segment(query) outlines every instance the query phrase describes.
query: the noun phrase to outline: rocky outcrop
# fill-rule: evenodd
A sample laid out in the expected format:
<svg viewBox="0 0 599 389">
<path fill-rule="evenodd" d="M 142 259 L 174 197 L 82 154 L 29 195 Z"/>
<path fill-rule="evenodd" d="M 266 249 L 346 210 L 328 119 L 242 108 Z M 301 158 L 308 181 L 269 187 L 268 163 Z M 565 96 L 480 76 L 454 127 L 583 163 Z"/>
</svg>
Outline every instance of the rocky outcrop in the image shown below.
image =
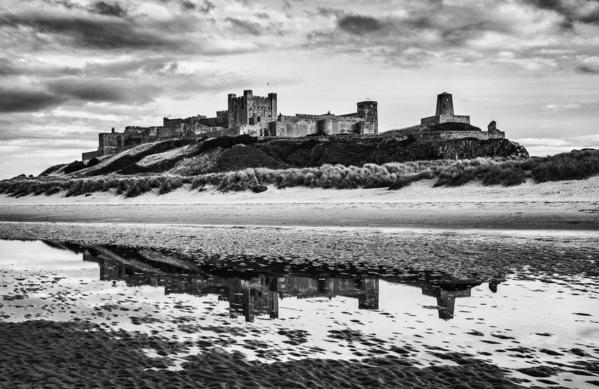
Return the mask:
<svg viewBox="0 0 599 389">
<path fill-rule="evenodd" d="M 401 162 L 419 160 L 452 159 L 468 159 L 480 157 L 494 157 L 525 158 L 529 156 L 526 149 L 518 144 L 505 139 L 498 139 L 482 140 L 467 138 L 443 141 L 439 140 L 420 140 L 380 136 L 382 137 L 346 138 L 341 137 L 294 140 L 279 140 L 257 143 L 255 147 L 266 153 L 275 157 L 292 166 L 319 166 L 326 163 L 361 166 L 366 163 L 374 163 Z"/>
</svg>

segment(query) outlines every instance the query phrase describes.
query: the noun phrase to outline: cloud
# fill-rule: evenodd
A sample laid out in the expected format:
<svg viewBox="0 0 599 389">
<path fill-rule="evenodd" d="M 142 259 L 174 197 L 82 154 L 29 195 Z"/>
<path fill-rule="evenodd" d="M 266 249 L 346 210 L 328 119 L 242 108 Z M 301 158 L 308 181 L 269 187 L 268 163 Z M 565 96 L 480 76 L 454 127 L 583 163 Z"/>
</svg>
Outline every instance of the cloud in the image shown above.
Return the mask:
<svg viewBox="0 0 599 389">
<path fill-rule="evenodd" d="M 153 100 L 160 88 L 150 84 L 142 84 L 129 82 L 125 80 L 118 80 L 96 79 L 73 77 L 56 79 L 46 83 L 49 90 L 53 93 L 66 99 L 75 99 L 90 102 L 137 103 L 145 103 Z"/>
<path fill-rule="evenodd" d="M 570 103 L 568 104 L 548 104 L 543 107 L 542 110 L 548 112 L 556 112 L 573 111 L 578 110 L 582 108 L 581 104 L 574 103 Z"/>
<path fill-rule="evenodd" d="M 481 55 L 471 45 L 474 41 L 479 40 L 488 33 L 507 34 L 511 32 L 511 24 L 496 16 L 491 17 L 489 12 L 474 8 L 448 7 L 438 12 L 432 9 L 441 6 L 435 3 L 427 7 L 422 7 L 400 13 L 378 16 L 359 14 L 343 14 L 323 8 L 320 12 L 337 18 L 333 28 L 324 28 L 307 34 L 308 46 L 348 53 L 361 53 L 369 57 L 381 58 L 392 63 L 410 66 L 421 66 L 431 59 L 440 58 L 463 61 L 472 60 Z"/>
<path fill-rule="evenodd" d="M 186 42 L 177 35 L 154 28 L 148 28 L 132 22 L 113 18 L 91 18 L 80 16 L 45 14 L 1 14 L 0 19 L 0 27 L 11 27 L 18 30 L 24 35 L 28 30 L 39 39 L 46 39 L 46 43 L 54 44 L 58 42 L 86 48 L 111 50 L 118 49 L 179 49 L 185 46 Z M 43 38 L 39 38 L 38 34 L 42 34 Z"/>
<path fill-rule="evenodd" d="M 599 69 L 586 65 L 580 65 L 576 67 L 576 71 L 580 73 L 587 74 L 599 74 Z"/>
<path fill-rule="evenodd" d="M 81 73 L 81 69 L 74 67 L 57 65 L 48 63 L 45 63 L 33 60 L 21 61 L 14 61 L 8 58 L 4 58 L 0 57 L 0 76 L 34 76 L 41 77 L 71 75 L 76 75 Z"/>
<path fill-rule="evenodd" d="M 214 3 L 208 0 L 199 1 L 195 0 L 159 0 L 163 3 L 178 3 L 181 9 L 185 11 L 195 10 L 201 12 L 199 13 L 207 14 L 214 10 L 216 7 Z"/>
<path fill-rule="evenodd" d="M 93 3 L 90 9 L 90 12 L 95 13 L 102 15 L 118 17 L 120 18 L 123 17 L 128 13 L 126 11 L 118 2 L 110 3 L 103 1 L 98 1 Z"/>
<path fill-rule="evenodd" d="M 225 20 L 229 22 L 234 28 L 243 33 L 246 33 L 254 35 L 262 35 L 263 31 L 258 23 L 251 22 L 249 21 L 231 17 L 227 17 Z"/>
<path fill-rule="evenodd" d="M 362 57 L 382 61 L 395 66 L 420 68 L 432 66 L 494 66 L 531 72 L 548 72 L 560 69 L 571 71 L 576 68 L 578 55 L 592 55 L 597 49 L 596 29 L 594 25 L 564 31 L 563 24 L 565 20 L 563 15 L 525 2 L 480 0 L 430 1 L 403 0 L 393 4 L 386 2 L 376 7 L 356 7 L 336 8 L 318 7 L 306 13 L 308 18 L 325 20 L 318 27 L 306 33 L 306 48 L 318 50 L 322 52 Z M 599 5 L 597 1 L 582 4 L 583 0 L 568 0 L 567 4 L 576 3 L 580 7 L 570 7 L 575 13 L 577 20 L 590 20 Z"/>
<path fill-rule="evenodd" d="M 67 99 L 65 97 L 56 95 L 45 91 L 9 89 L 0 89 L 0 112 L 4 113 L 36 111 L 61 104 Z"/>
<path fill-rule="evenodd" d="M 537 8 L 552 11 L 563 17 L 565 21 L 561 24 L 564 29 L 572 29 L 574 22 L 589 24 L 599 24 L 599 2 L 595 0 L 527 0 L 527 3 Z"/>
<path fill-rule="evenodd" d="M 370 16 L 354 15 L 347 15 L 339 18 L 337 22 L 337 26 L 342 30 L 349 33 L 359 35 L 370 33 L 381 30 L 384 28 L 383 24 L 376 18 Z"/>
</svg>

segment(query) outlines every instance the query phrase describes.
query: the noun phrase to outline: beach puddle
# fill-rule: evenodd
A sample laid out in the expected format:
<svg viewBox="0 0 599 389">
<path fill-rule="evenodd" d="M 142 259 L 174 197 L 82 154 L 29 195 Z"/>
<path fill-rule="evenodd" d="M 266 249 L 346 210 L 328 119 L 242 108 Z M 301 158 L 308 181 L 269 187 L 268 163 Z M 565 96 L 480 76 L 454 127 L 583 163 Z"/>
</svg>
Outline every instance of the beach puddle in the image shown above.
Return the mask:
<svg viewBox="0 0 599 389">
<path fill-rule="evenodd" d="M 387 357 L 424 369 L 439 366 L 462 366 L 473 359 L 505 370 L 512 381 L 525 386 L 592 387 L 599 379 L 599 284 L 595 278 L 575 277 L 568 279 L 515 274 L 498 274 L 494 280 L 458 279 L 444 273 L 406 269 L 400 274 L 374 274 L 356 268 L 341 273 L 325 267 L 313 268 L 305 264 L 296 266 L 282 258 L 277 261 L 250 260 L 196 264 L 172 254 L 148 249 L 135 250 L 109 246 L 88 246 L 56 241 L 0 241 L 0 321 L 7 323 L 38 321 L 89 323 L 104 331 L 161 337 L 171 345 L 147 343 L 142 350 L 146 357 L 157 362 L 147 369 L 181 371 L 203 355 L 222 353 L 241 355 L 245 361 L 268 364 L 289 363 L 317 359 L 353 362 Z"/>
</svg>

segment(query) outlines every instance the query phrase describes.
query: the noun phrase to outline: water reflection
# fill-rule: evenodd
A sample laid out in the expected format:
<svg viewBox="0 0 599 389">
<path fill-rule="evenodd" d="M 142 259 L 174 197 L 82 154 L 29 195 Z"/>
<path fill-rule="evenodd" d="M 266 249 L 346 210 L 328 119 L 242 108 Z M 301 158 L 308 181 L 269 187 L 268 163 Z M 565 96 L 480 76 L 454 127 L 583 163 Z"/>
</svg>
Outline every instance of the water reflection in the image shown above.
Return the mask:
<svg viewBox="0 0 599 389">
<path fill-rule="evenodd" d="M 347 275 L 342 277 L 307 268 L 300 274 L 283 271 L 275 266 L 260 266 L 260 271 L 236 264 L 240 269 L 231 268 L 215 270 L 202 268 L 188 261 L 156 251 L 146 249 L 134 251 L 126 248 L 93 246 L 87 247 L 65 242 L 46 241 L 45 243 L 55 248 L 65 249 L 83 254 L 83 261 L 98 263 L 100 271 L 99 278 L 105 281 L 124 281 L 127 286 L 141 286 L 146 285 L 164 288 L 166 294 L 177 293 L 184 293 L 197 296 L 212 294 L 217 295 L 219 300 L 229 302 L 229 312 L 231 317 L 243 316 L 249 323 L 259 316 L 266 316 L 276 320 L 279 316 L 279 301 L 287 297 L 306 298 L 332 298 L 340 296 L 356 299 L 358 308 L 366 310 L 377 310 L 379 306 L 379 277 L 357 274 Z M 436 298 L 439 319 L 451 320 L 454 316 L 456 298 L 471 296 L 471 288 L 482 283 L 470 280 L 462 281 L 445 278 L 439 279 L 438 273 L 434 280 L 420 280 L 408 281 L 385 277 L 386 281 L 408 284 L 419 287 L 424 295 Z M 496 292 L 499 281 L 495 281 L 489 284 L 491 291 Z"/>
</svg>

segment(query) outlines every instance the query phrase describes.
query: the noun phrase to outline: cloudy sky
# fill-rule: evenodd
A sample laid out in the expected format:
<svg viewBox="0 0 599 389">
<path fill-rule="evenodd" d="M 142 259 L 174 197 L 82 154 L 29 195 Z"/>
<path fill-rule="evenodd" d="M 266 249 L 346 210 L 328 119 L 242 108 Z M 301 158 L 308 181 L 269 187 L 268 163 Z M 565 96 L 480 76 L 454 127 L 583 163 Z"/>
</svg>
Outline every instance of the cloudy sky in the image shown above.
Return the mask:
<svg viewBox="0 0 599 389">
<path fill-rule="evenodd" d="M 584 147 L 599 147 L 599 0 L 327 0 L 105 0 L 0 0 L 0 179 L 22 173 L 37 174 L 47 166 L 80 158 L 80 152 L 96 149 L 98 132 L 130 125 L 160 125 L 163 116 L 184 117 L 200 113 L 212 116 L 216 110 L 226 109 L 226 93 L 252 89 L 258 96 L 277 91 L 281 113 L 345 113 L 355 111 L 355 102 L 368 98 L 379 101 L 380 130 L 407 127 L 434 113 L 435 95 L 444 91 L 453 92 L 456 114 L 470 114 L 473 124 L 483 128 L 491 121 L 538 156 Z"/>
</svg>

